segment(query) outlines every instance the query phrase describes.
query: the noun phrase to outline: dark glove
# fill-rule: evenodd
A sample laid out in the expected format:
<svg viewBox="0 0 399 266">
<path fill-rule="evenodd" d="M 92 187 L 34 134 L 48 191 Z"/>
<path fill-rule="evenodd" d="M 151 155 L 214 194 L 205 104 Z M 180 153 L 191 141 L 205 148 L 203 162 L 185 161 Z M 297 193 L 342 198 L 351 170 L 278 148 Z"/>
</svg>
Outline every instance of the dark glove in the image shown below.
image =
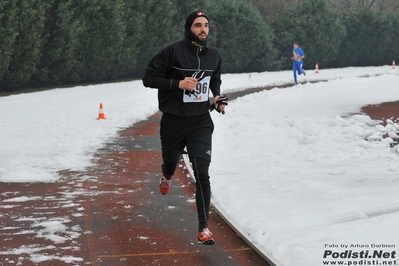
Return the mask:
<svg viewBox="0 0 399 266">
<path fill-rule="evenodd" d="M 185 94 L 191 97 L 192 94 L 195 98 L 196 97 L 198 96 L 198 95 L 196 91 L 194 90 L 185 90 Z"/>
<path fill-rule="evenodd" d="M 205 70 L 199 70 L 197 71 L 192 74 L 192 78 L 198 79 L 196 80 L 199 82 L 204 78 Z"/>
<path fill-rule="evenodd" d="M 210 112 L 211 111 L 215 110 L 220 113 L 221 112 L 219 108 L 221 104 L 222 105 L 228 105 L 227 100 L 229 99 L 224 95 L 220 95 L 220 97 L 218 98 L 216 102 L 216 107 L 215 104 L 212 104 L 210 108 Z M 222 115 L 223 114 L 226 112 L 222 111 Z"/>
<path fill-rule="evenodd" d="M 206 77 L 204 77 L 205 71 L 206 70 L 197 70 L 197 71 L 193 73 L 191 77 L 197 79 L 198 83 L 199 82 Z M 198 93 L 194 90 L 185 90 L 185 94 L 190 96 L 190 98 L 192 94 L 195 97 L 199 96 L 198 95 Z"/>
</svg>

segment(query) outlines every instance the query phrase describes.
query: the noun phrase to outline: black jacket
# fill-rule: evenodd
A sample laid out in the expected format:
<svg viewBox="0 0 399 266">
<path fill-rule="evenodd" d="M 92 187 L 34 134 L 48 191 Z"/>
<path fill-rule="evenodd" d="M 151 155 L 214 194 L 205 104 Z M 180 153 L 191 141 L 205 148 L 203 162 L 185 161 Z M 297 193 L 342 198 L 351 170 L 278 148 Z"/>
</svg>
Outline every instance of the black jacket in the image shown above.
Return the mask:
<svg viewBox="0 0 399 266">
<path fill-rule="evenodd" d="M 158 96 L 159 108 L 162 112 L 180 116 L 195 116 L 202 115 L 209 112 L 210 103 L 209 100 L 209 88 L 214 96 L 220 95 L 222 59 L 220 53 L 215 47 L 207 45 L 203 45 L 185 38 L 182 40 L 176 41 L 165 46 L 159 51 L 155 55 L 148 64 L 144 74 L 143 81 L 144 86 L 158 89 Z M 178 88 L 179 81 L 192 76 L 197 72 L 201 76 L 204 72 L 203 78 L 197 86 L 195 95 L 190 95 L 185 91 Z"/>
</svg>

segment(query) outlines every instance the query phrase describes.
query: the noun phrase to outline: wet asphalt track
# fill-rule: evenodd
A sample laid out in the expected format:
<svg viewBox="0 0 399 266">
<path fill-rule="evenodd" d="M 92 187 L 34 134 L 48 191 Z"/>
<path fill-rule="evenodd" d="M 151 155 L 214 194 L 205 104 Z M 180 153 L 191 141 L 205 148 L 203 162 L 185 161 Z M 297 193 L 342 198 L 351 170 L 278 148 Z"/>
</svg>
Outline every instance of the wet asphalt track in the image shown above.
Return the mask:
<svg viewBox="0 0 399 266">
<path fill-rule="evenodd" d="M 106 145 L 96 154 L 94 165 L 85 172 L 74 172 L 66 170 L 59 173 L 65 178 L 55 183 L 1 183 L 0 190 L 0 265 L 172 265 L 221 266 L 270 265 L 248 246 L 216 213 L 212 211 L 209 226 L 214 235 L 216 242 L 215 246 L 207 246 L 196 243 L 197 221 L 194 196 L 195 187 L 182 163 L 174 176 L 170 193 L 165 197 L 158 192 L 161 159 L 158 129 L 159 112 L 150 118 L 120 132 L 118 137 Z M 399 102 L 363 107 L 362 111 L 374 119 L 399 118 Z M 263 90 L 271 87 L 248 90 L 227 95 L 231 100 L 248 93 Z M 54 223 L 60 227 L 60 232 L 46 232 L 46 223 Z M 32 200 L 14 202 L 9 200 L 18 197 L 26 197 Z"/>
</svg>

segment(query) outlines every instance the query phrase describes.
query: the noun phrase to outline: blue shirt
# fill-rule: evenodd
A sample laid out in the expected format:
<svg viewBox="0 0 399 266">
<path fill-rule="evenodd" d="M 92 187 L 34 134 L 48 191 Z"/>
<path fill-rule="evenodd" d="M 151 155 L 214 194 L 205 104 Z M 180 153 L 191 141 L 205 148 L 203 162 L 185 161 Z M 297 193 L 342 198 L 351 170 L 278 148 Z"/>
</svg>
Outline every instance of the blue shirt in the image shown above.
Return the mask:
<svg viewBox="0 0 399 266">
<path fill-rule="evenodd" d="M 299 47 L 295 49 L 293 49 L 293 53 L 294 53 L 298 56 L 304 56 L 305 54 L 301 48 Z M 301 59 L 297 59 L 298 62 L 303 63 L 303 58 L 299 58 Z"/>
</svg>

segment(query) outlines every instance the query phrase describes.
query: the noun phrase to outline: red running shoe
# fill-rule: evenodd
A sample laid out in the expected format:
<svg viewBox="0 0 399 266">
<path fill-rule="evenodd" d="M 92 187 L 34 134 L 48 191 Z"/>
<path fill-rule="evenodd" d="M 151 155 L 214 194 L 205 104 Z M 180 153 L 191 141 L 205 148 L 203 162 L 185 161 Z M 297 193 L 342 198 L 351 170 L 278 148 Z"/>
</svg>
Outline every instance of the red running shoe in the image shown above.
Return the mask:
<svg viewBox="0 0 399 266">
<path fill-rule="evenodd" d="M 206 245 L 211 245 L 215 244 L 215 242 L 212 236 L 214 235 L 208 230 L 210 229 L 206 228 L 204 230 L 198 233 L 198 243 L 200 243 Z"/>
<path fill-rule="evenodd" d="M 167 178 L 162 175 L 161 179 L 160 180 L 159 186 L 161 194 L 165 195 L 169 192 L 171 184 L 171 180 L 165 179 Z"/>
</svg>

